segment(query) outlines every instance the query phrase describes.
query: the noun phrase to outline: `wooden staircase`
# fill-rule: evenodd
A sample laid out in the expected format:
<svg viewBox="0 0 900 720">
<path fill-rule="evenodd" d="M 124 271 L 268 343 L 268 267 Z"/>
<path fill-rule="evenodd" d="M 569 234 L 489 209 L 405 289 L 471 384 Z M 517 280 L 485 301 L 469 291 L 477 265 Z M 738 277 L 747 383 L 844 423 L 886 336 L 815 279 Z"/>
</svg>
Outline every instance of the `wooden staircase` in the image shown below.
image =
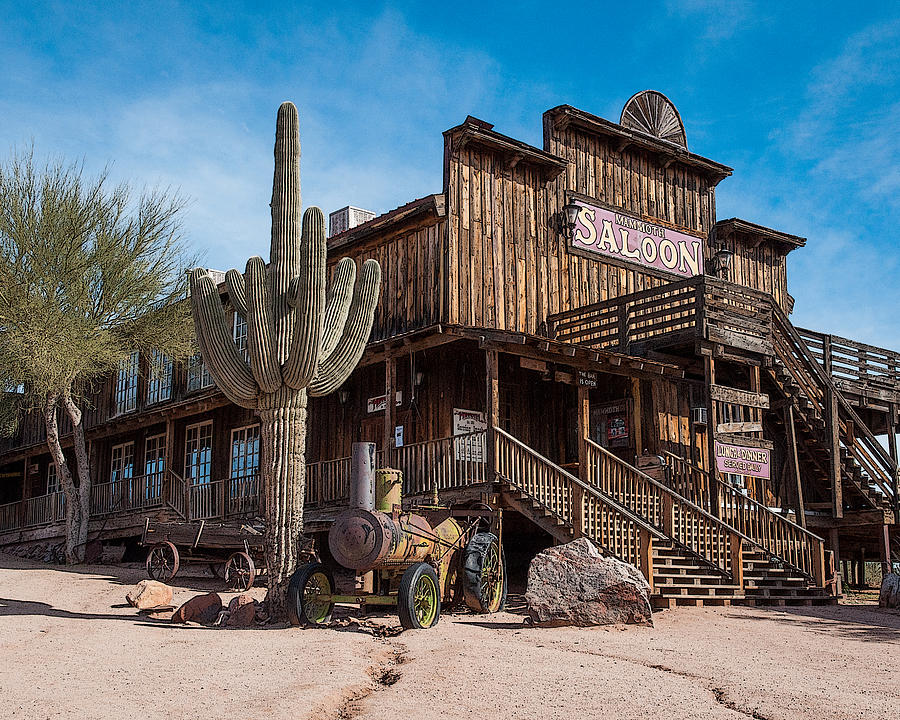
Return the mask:
<svg viewBox="0 0 900 720">
<path fill-rule="evenodd" d="M 834 602 L 824 587 L 824 565 L 815 570 L 821 584 L 817 587 L 806 573 L 770 553 L 758 543 L 664 485 L 587 440 L 589 472 L 582 481 L 499 428 L 492 429 L 496 487 L 505 506 L 522 514 L 561 544 L 586 535 L 605 552 L 638 567 L 653 586 L 653 607 L 666 608 L 682 605 L 725 605 L 735 603 Z M 787 554 L 799 564 L 817 559 L 824 561 L 821 539 L 808 534 L 819 542 L 814 552 Z"/>
<path fill-rule="evenodd" d="M 782 397 L 793 409 L 798 451 L 806 461 L 805 465 L 814 469 L 821 497 L 832 497 L 832 464 L 836 451 L 839 465 L 842 510 L 890 510 L 895 502 L 897 467 L 888 454 L 857 414 L 784 313 L 776 308 L 773 313 L 773 341 L 776 363 L 769 370 L 770 379 Z M 788 419 L 774 412 L 769 417 L 779 432 L 785 432 Z M 824 508 L 826 503 L 809 503 Z"/>
</svg>

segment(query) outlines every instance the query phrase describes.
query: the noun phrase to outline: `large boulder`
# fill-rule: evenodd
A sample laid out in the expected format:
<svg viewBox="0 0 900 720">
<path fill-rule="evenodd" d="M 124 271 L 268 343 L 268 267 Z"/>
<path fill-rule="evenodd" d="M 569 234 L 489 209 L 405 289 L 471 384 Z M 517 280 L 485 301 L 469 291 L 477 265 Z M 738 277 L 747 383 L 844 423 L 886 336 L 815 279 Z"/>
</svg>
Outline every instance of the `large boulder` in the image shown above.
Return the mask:
<svg viewBox="0 0 900 720">
<path fill-rule="evenodd" d="M 226 625 L 229 627 L 249 627 L 253 625 L 255 621 L 257 610 L 257 603 L 249 594 L 244 593 L 235 597 L 230 601 L 228 609 L 229 613 Z"/>
<path fill-rule="evenodd" d="M 879 607 L 886 608 L 900 609 L 900 575 L 892 572 L 884 575 L 879 596 Z"/>
<path fill-rule="evenodd" d="M 206 625 L 214 624 L 223 608 L 220 596 L 216 593 L 210 593 L 203 595 L 195 596 L 182 605 L 172 616 L 172 622 L 179 623 L 195 622 Z"/>
<path fill-rule="evenodd" d="M 142 580 L 129 591 L 126 596 L 127 603 L 140 610 L 169 606 L 171 605 L 173 594 L 172 588 L 165 584 L 154 580 Z"/>
<path fill-rule="evenodd" d="M 652 625 L 652 611 L 650 601 L 651 588 L 639 570 L 633 566 L 611 557 L 604 557 L 588 538 L 580 538 L 565 545 L 548 548 L 533 559 L 528 572 L 526 602 L 529 614 L 536 624 L 549 626 L 570 625 L 584 626 L 623 623 L 635 623 Z"/>
</svg>

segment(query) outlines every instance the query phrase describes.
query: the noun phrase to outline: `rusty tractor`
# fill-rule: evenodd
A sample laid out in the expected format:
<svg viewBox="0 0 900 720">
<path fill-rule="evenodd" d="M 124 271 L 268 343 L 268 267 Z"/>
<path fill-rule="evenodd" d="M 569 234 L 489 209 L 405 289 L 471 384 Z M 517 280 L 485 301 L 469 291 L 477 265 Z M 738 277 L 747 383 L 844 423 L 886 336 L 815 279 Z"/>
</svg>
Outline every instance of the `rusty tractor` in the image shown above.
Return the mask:
<svg viewBox="0 0 900 720">
<path fill-rule="evenodd" d="M 289 587 L 289 616 L 294 625 L 322 625 L 330 622 L 335 603 L 360 605 L 364 612 L 368 606 L 395 606 L 403 628 L 432 628 L 440 618 L 442 603 L 464 602 L 473 612 L 495 613 L 505 606 L 507 583 L 505 560 L 502 545 L 502 514 L 486 505 L 462 508 L 439 504 L 435 492 L 429 504 L 415 506 L 411 512 L 402 512 L 402 475 L 399 470 L 374 470 L 374 443 L 356 443 L 353 448 L 350 507 L 338 515 L 328 534 L 328 545 L 334 560 L 341 566 L 356 572 L 356 588 L 353 593 L 337 593 L 332 572 L 321 562 L 306 563 L 295 572 Z"/>
</svg>

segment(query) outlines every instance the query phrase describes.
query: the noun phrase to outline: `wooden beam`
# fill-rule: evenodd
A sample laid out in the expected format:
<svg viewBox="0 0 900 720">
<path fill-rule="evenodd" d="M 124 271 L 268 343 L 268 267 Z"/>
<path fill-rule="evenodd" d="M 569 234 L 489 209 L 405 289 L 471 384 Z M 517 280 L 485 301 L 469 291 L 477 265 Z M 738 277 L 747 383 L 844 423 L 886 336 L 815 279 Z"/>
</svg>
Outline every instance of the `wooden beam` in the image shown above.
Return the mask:
<svg viewBox="0 0 900 720">
<path fill-rule="evenodd" d="M 633 413 L 632 424 L 635 441 L 635 451 L 637 456 L 642 455 L 643 451 L 642 422 L 641 424 L 642 410 L 641 382 L 639 378 L 631 378 L 633 406 Z"/>
<path fill-rule="evenodd" d="M 806 521 L 803 488 L 801 479 L 794 420 L 792 406 L 788 406 L 785 410 L 785 422 L 787 430 L 788 450 L 788 457 L 791 475 L 794 482 L 797 505 L 797 514 L 798 522 L 805 530 L 806 526 Z"/>
<path fill-rule="evenodd" d="M 715 431 L 718 421 L 716 414 L 716 405 L 713 390 L 716 380 L 715 359 L 711 356 L 704 356 L 704 378 L 707 389 L 707 426 L 706 433 L 707 437 L 708 469 L 710 481 L 710 486 L 715 492 L 715 499 L 711 498 L 711 511 L 716 517 L 720 516 L 720 504 L 721 494 L 719 490 L 718 478 L 715 457 Z"/>
<path fill-rule="evenodd" d="M 898 451 L 897 442 L 896 405 L 890 402 L 888 412 L 887 423 L 888 445 L 889 453 L 894 465 L 892 481 L 892 488 L 894 496 L 894 500 L 893 505 L 895 517 L 895 522 L 900 523 L 900 493 L 898 493 Z"/>
<path fill-rule="evenodd" d="M 499 353 L 495 350 L 487 349 L 485 353 L 486 388 L 485 411 L 487 426 L 487 468 L 489 481 L 493 482 L 496 476 L 496 455 L 495 451 L 496 443 L 494 428 L 500 424 L 499 383 Z"/>
<path fill-rule="evenodd" d="M 829 385 L 826 389 L 827 413 L 827 436 L 829 440 L 829 459 L 828 468 L 831 487 L 832 517 L 839 518 L 843 517 L 842 482 L 842 474 L 840 450 L 840 426 L 837 395 Z"/>
<path fill-rule="evenodd" d="M 716 427 L 716 433 L 735 433 L 758 432 L 763 432 L 762 424 L 758 422 L 734 422 L 730 423 L 719 423 Z"/>
<path fill-rule="evenodd" d="M 387 355 L 385 359 L 385 391 L 386 395 L 385 402 L 383 449 L 385 453 L 384 460 L 386 466 L 391 468 L 391 457 L 394 444 L 394 430 L 396 423 L 396 361 L 392 355 Z"/>
<path fill-rule="evenodd" d="M 578 439 L 578 455 L 579 467 L 578 476 L 583 482 L 588 483 L 587 446 L 586 439 L 589 435 L 590 405 L 588 387 L 579 385 L 577 389 L 576 416 Z M 573 503 L 572 514 L 575 537 L 583 536 L 584 513 L 583 508 L 583 489 L 577 485 L 573 487 Z"/>
</svg>

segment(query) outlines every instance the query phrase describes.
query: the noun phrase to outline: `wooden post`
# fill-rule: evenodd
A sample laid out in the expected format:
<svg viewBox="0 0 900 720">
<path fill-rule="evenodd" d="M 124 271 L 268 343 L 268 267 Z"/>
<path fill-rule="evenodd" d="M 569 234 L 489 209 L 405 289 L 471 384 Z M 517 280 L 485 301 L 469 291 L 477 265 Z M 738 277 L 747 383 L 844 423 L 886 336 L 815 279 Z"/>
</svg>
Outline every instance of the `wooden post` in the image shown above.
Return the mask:
<svg viewBox="0 0 900 720">
<path fill-rule="evenodd" d="M 650 586 L 650 590 L 651 594 L 655 593 L 653 555 L 653 536 L 646 528 L 640 527 L 639 532 L 640 547 L 639 568 Z"/>
<path fill-rule="evenodd" d="M 882 573 L 886 574 L 892 571 L 891 559 L 891 553 L 889 527 L 889 524 L 882 524 L 882 536 L 880 544 L 882 567 Z"/>
<path fill-rule="evenodd" d="M 826 562 L 824 544 L 819 544 L 813 558 L 813 575 L 816 587 L 825 587 L 827 582 L 831 579 L 827 576 L 826 569 Z"/>
<path fill-rule="evenodd" d="M 26 455 L 23 462 L 23 473 L 21 498 L 18 510 L 19 516 L 19 521 L 18 525 L 20 528 L 24 528 L 26 524 L 26 506 L 28 479 L 29 459 Z"/>
<path fill-rule="evenodd" d="M 894 403 L 890 403 L 889 406 L 887 424 L 889 453 L 894 465 L 892 476 L 892 487 L 894 498 L 893 506 L 894 508 L 895 522 L 900 522 L 900 496 L 898 496 L 898 469 L 897 425 L 896 420 L 897 408 Z"/>
<path fill-rule="evenodd" d="M 745 584 L 744 579 L 743 554 L 743 538 L 736 534 L 732 533 L 729 538 L 731 566 L 734 584 L 743 589 Z"/>
<path fill-rule="evenodd" d="M 717 471 L 715 457 L 715 430 L 718 421 L 715 411 L 715 402 L 712 397 L 711 388 L 716 382 L 715 361 L 710 355 L 705 355 L 704 360 L 704 371 L 707 394 L 707 446 L 711 497 L 710 508 L 711 513 L 717 517 L 721 517 L 721 494 L 717 476 Z"/>
<path fill-rule="evenodd" d="M 788 459 L 792 478 L 794 483 L 797 501 L 797 514 L 798 522 L 804 529 L 807 527 L 805 513 L 804 497 L 799 464 L 795 426 L 794 422 L 793 405 L 788 405 L 785 409 L 785 422 L 788 433 Z"/>
<path fill-rule="evenodd" d="M 396 420 L 396 362 L 392 355 L 386 353 L 385 362 L 385 391 L 386 395 L 385 404 L 383 441 L 384 463 L 385 467 L 392 467 L 392 453 Z"/>
<path fill-rule="evenodd" d="M 488 482 L 494 482 L 496 478 L 496 444 L 494 428 L 498 426 L 500 421 L 499 396 L 499 355 L 497 350 L 485 350 L 486 368 L 486 402 L 485 400 L 487 429 L 486 440 L 486 457 L 488 477 Z"/>
<path fill-rule="evenodd" d="M 589 393 L 589 387 L 577 385 L 576 419 L 578 438 L 578 459 L 579 465 L 578 476 L 585 484 L 589 484 L 590 472 L 588 465 L 587 439 L 589 435 L 590 408 Z M 583 536 L 584 518 L 584 499 L 583 488 L 577 485 L 573 487 L 572 502 L 572 521 L 575 531 L 575 537 Z"/>
<path fill-rule="evenodd" d="M 642 411 L 641 380 L 638 378 L 631 378 L 633 406 L 633 413 L 632 424 L 635 442 L 635 450 L 636 456 L 642 455 L 643 451 L 642 424 L 641 426 Z"/>
<path fill-rule="evenodd" d="M 841 571 L 844 567 L 841 561 L 839 538 L 839 532 L 837 528 L 831 528 L 829 531 L 829 543 L 833 556 L 833 562 L 838 571 L 835 578 L 836 582 L 834 587 L 836 595 L 840 595 L 842 588 L 840 584 L 841 576 Z M 844 571 L 844 578 L 849 585 L 849 579 Z"/>
<path fill-rule="evenodd" d="M 674 538 L 674 501 L 672 497 L 669 493 L 662 494 L 662 505 L 661 510 L 663 531 L 669 538 Z"/>
<path fill-rule="evenodd" d="M 861 588 L 866 586 L 865 567 L 866 560 L 865 551 L 865 547 L 860 546 L 858 553 L 856 580 L 857 586 Z"/>
<path fill-rule="evenodd" d="M 836 518 L 843 518 L 842 483 L 842 474 L 840 450 L 840 426 L 837 396 L 830 385 L 826 389 L 826 396 L 828 412 L 827 423 L 828 434 L 830 449 L 829 471 L 832 495 L 832 515 Z"/>
</svg>

